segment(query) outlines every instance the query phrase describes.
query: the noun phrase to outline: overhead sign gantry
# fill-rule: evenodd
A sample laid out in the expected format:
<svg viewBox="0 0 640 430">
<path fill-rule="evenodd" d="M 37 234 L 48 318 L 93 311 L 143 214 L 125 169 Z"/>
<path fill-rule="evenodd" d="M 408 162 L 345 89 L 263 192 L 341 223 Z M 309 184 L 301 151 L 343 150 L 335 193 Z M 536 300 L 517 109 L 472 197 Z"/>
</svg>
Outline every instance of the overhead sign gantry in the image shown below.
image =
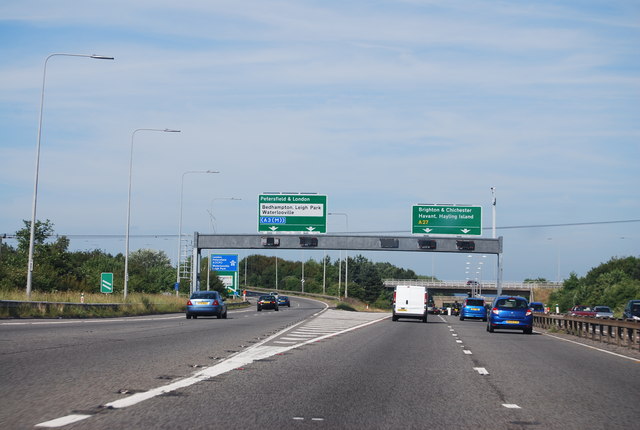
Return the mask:
<svg viewBox="0 0 640 430">
<path fill-rule="evenodd" d="M 253 249 L 274 250 L 278 249 L 321 250 L 380 251 L 427 252 L 494 254 L 498 256 L 498 273 L 501 274 L 500 265 L 502 250 L 502 237 L 496 238 L 440 237 L 392 236 L 367 236 L 291 234 L 269 234 L 265 235 L 255 234 L 234 235 L 230 234 L 200 234 L 196 232 L 194 236 L 192 286 L 196 285 L 199 278 L 199 272 L 201 253 L 202 249 L 213 249 L 217 250 L 228 249 Z M 497 282 L 500 292 L 501 286 L 501 280 L 499 274 Z"/>
</svg>

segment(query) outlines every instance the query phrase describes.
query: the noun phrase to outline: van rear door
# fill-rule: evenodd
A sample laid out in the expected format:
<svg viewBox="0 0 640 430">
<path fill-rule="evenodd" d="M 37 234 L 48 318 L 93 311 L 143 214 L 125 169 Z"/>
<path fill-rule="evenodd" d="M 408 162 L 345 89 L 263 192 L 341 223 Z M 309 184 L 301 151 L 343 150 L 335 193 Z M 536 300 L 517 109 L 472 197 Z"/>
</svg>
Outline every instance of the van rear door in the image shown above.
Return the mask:
<svg viewBox="0 0 640 430">
<path fill-rule="evenodd" d="M 396 320 L 399 318 L 425 318 L 428 304 L 428 297 L 425 287 L 415 286 L 404 286 L 400 285 L 396 287 L 394 294 L 394 300 L 393 319 Z"/>
</svg>

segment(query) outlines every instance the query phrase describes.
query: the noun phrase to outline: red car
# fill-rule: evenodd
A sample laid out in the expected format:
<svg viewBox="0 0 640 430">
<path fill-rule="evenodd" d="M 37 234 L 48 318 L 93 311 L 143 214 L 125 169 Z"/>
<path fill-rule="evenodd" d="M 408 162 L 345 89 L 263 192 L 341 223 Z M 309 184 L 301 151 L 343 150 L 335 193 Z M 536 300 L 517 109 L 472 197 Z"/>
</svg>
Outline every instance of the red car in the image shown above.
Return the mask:
<svg viewBox="0 0 640 430">
<path fill-rule="evenodd" d="M 581 316 L 594 317 L 596 316 L 596 312 L 594 311 L 592 307 L 588 306 L 581 305 L 577 305 L 577 306 L 572 307 L 570 311 L 569 312 L 569 316 Z"/>
</svg>

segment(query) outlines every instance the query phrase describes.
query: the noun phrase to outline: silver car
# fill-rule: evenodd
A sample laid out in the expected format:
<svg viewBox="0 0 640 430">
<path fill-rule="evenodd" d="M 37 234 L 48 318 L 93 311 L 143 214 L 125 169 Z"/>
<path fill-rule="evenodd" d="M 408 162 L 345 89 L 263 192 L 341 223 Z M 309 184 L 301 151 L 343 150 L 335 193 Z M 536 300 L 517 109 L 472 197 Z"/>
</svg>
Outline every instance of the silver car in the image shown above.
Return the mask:
<svg viewBox="0 0 640 430">
<path fill-rule="evenodd" d="M 596 318 L 613 318 L 613 313 L 609 307 L 605 306 L 595 306 L 593 309 L 596 314 L 595 315 Z"/>
</svg>

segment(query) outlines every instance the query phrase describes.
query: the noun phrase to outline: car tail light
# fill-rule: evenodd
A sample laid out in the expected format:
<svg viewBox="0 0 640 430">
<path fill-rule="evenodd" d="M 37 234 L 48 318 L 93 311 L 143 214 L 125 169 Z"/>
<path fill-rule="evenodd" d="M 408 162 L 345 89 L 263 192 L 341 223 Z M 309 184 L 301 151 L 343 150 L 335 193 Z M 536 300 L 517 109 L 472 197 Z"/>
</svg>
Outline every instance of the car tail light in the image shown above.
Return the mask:
<svg viewBox="0 0 640 430">
<path fill-rule="evenodd" d="M 187 306 L 189 306 L 193 305 L 190 299 L 187 303 Z"/>
<path fill-rule="evenodd" d="M 428 295 L 429 294 L 425 293 L 424 300 L 424 304 L 427 305 L 428 303 Z"/>
<path fill-rule="evenodd" d="M 499 309 L 496 307 L 495 306 L 492 310 L 492 313 L 496 315 L 499 315 Z"/>
<path fill-rule="evenodd" d="M 395 305 L 396 301 L 396 291 L 394 291 L 393 296 L 393 302 Z"/>
<path fill-rule="evenodd" d="M 532 311 L 531 309 L 527 309 L 526 316 L 528 316 L 532 315 Z"/>
<path fill-rule="evenodd" d="M 214 306 L 218 306 L 219 304 L 218 300 L 216 300 L 218 299 L 214 300 L 213 304 Z"/>
</svg>

